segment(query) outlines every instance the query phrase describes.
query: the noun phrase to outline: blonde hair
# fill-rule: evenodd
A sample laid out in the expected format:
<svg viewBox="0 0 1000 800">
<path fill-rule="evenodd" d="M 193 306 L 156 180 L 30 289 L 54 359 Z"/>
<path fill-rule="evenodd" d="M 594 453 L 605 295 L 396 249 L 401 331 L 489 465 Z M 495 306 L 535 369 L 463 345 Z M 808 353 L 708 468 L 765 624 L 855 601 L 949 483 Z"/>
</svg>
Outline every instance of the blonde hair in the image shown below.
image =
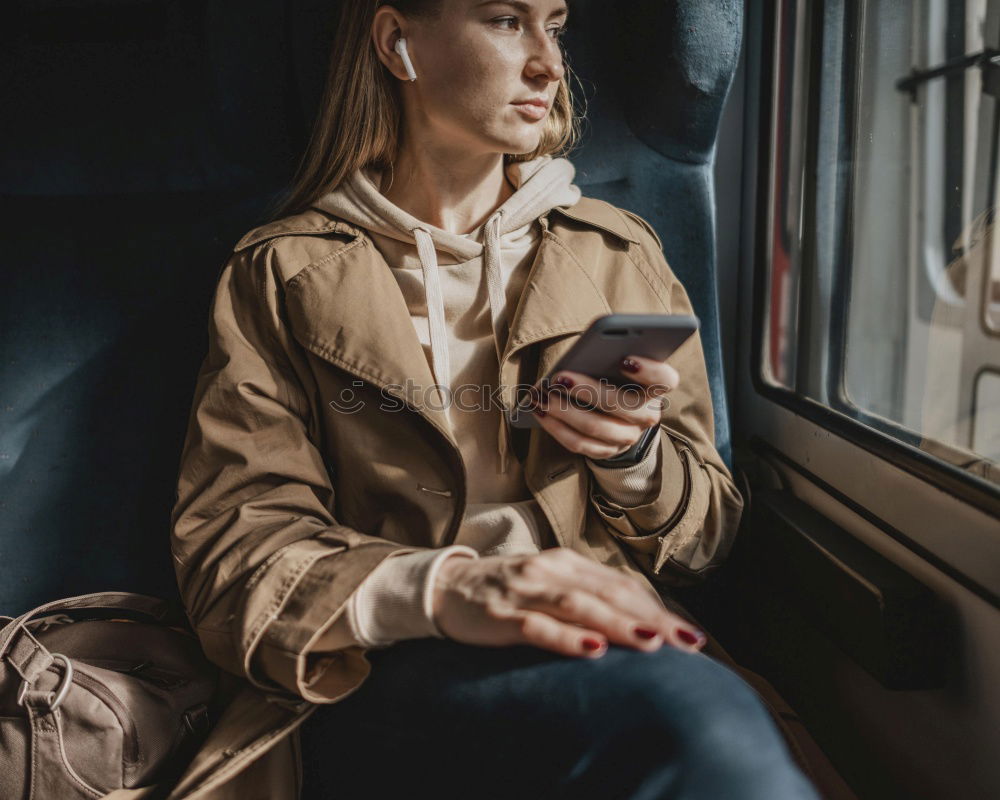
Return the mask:
<svg viewBox="0 0 1000 800">
<path fill-rule="evenodd" d="M 342 4 L 340 18 L 332 48 L 327 83 L 307 147 L 289 189 L 266 216 L 270 221 L 305 210 L 317 198 L 334 189 L 356 169 L 374 164 L 383 169 L 391 167 L 399 144 L 402 121 L 399 81 L 378 58 L 371 41 L 371 29 L 376 9 L 385 4 L 384 0 L 345 0 Z M 544 122 L 540 142 L 533 152 L 522 154 L 505 154 L 505 162 L 526 161 L 545 155 L 562 156 L 573 150 L 579 139 L 582 116 L 575 116 L 569 80 L 573 75 L 564 57 L 565 74 L 560 81 L 550 112 Z M 405 15 L 432 20 L 440 15 L 441 0 L 399 0 L 391 4 Z"/>
</svg>

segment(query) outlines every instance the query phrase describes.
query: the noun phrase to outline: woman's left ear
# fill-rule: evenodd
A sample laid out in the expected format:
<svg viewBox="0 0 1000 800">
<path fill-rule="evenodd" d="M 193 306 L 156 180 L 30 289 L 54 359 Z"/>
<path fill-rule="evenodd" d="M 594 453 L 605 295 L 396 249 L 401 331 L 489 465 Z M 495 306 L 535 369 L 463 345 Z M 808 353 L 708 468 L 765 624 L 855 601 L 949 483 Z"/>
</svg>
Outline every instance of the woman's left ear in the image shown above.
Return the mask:
<svg viewBox="0 0 1000 800">
<path fill-rule="evenodd" d="M 393 49 L 398 53 L 403 61 L 409 80 L 414 81 L 417 77 L 411 60 L 408 53 L 405 37 L 400 37 L 396 42 Z"/>
</svg>

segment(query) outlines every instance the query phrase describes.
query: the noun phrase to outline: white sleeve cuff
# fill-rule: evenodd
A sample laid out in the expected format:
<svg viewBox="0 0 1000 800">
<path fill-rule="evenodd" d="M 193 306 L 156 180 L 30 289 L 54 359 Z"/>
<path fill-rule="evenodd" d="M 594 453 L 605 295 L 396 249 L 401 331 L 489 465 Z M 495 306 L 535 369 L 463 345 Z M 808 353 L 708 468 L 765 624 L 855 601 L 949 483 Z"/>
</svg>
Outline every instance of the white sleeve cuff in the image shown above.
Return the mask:
<svg viewBox="0 0 1000 800">
<path fill-rule="evenodd" d="M 388 557 L 365 578 L 348 600 L 346 612 L 354 636 L 364 648 L 383 647 L 400 640 L 433 636 L 439 638 L 445 638 L 433 620 L 433 591 L 437 572 L 445 558 L 454 555 L 479 558 L 478 551 L 464 545 L 452 545 L 447 547 L 415 552 L 411 551 Z"/>
</svg>

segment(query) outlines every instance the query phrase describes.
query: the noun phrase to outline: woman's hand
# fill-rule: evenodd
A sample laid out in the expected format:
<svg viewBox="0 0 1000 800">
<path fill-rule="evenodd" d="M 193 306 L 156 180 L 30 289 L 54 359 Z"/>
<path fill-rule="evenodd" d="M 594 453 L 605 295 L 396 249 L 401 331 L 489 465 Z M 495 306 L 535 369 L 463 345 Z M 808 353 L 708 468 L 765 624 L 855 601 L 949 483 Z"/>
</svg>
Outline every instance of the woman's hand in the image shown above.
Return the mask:
<svg viewBox="0 0 1000 800">
<path fill-rule="evenodd" d="M 489 556 L 476 559 L 454 556 L 443 559 L 434 584 L 434 620 L 443 634 L 460 642 L 489 646 L 528 644 L 567 655 L 597 657 L 606 652 L 608 641 L 646 651 L 657 650 L 664 642 L 695 653 L 705 645 L 706 637 L 686 621 L 659 605 L 640 580 L 560 546 L 529 555 Z"/>
<path fill-rule="evenodd" d="M 663 361 L 632 355 L 622 360 L 621 374 L 642 388 L 622 388 L 609 382 L 568 370 L 561 370 L 554 375 L 549 390 L 543 395 L 537 384 L 532 389 L 534 403 L 530 408 L 538 417 L 540 426 L 556 439 L 567 449 L 593 459 L 607 459 L 623 453 L 639 440 L 645 430 L 659 423 L 666 398 L 662 397 L 679 385 L 680 377 L 675 369 Z M 577 403 L 585 404 L 591 408 L 580 408 Z"/>
</svg>

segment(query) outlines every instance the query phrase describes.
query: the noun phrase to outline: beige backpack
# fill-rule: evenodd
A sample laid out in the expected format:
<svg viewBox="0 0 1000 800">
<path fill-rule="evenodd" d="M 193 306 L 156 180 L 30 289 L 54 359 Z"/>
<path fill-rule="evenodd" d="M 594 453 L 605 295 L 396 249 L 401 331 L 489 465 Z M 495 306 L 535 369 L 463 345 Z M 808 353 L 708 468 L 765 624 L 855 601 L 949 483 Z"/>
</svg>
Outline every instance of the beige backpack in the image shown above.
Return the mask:
<svg viewBox="0 0 1000 800">
<path fill-rule="evenodd" d="M 134 788 L 160 782 L 168 783 L 182 771 L 217 719 L 214 702 L 219 676 L 218 668 L 207 660 L 181 608 L 160 598 L 124 592 L 109 592 L 77 596 L 47 603 L 17 618 L 0 616 L 0 677 L 0 798 L 7 800 L 91 800 L 122 788 Z"/>
</svg>

